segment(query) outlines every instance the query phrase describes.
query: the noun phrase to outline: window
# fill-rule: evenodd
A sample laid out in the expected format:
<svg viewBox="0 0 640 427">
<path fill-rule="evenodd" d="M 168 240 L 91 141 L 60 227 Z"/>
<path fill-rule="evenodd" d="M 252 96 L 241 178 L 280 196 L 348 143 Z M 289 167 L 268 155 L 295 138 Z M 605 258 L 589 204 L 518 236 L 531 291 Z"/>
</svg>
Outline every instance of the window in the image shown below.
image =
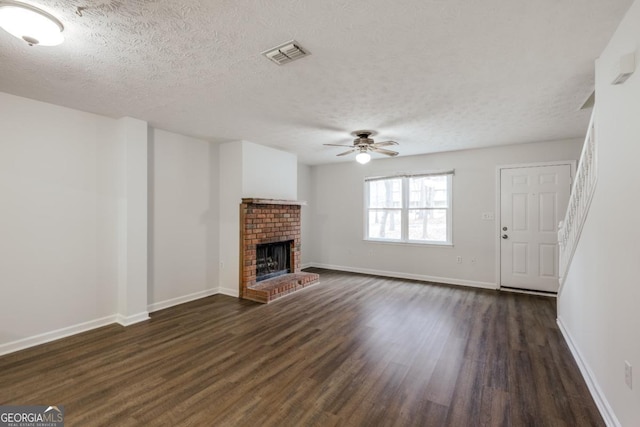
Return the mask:
<svg viewBox="0 0 640 427">
<path fill-rule="evenodd" d="M 366 214 L 365 223 L 365 239 L 381 241 L 434 244 L 452 244 L 452 211 L 451 207 L 452 193 L 452 181 L 453 171 L 437 173 L 413 174 L 397 176 L 370 178 L 365 179 Z"/>
</svg>

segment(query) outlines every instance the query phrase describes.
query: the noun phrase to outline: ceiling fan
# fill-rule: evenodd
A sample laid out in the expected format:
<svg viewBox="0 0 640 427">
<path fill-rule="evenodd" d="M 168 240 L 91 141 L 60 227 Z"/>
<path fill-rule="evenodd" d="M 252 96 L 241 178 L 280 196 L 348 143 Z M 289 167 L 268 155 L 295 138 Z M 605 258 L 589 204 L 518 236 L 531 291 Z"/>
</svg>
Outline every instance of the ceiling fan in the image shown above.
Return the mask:
<svg viewBox="0 0 640 427">
<path fill-rule="evenodd" d="M 373 152 L 382 154 L 393 157 L 398 155 L 399 153 L 395 151 L 385 149 L 380 147 L 398 145 L 398 143 L 394 141 L 384 141 L 376 143 L 371 137 L 375 135 L 376 131 L 366 130 L 359 130 L 351 133 L 351 135 L 356 137 L 353 141 L 353 145 L 337 144 L 323 144 L 327 146 L 350 147 L 350 150 L 337 154 L 337 156 L 342 156 L 356 152 L 357 152 L 356 160 L 362 164 L 368 163 L 371 157 L 369 152 Z"/>
</svg>

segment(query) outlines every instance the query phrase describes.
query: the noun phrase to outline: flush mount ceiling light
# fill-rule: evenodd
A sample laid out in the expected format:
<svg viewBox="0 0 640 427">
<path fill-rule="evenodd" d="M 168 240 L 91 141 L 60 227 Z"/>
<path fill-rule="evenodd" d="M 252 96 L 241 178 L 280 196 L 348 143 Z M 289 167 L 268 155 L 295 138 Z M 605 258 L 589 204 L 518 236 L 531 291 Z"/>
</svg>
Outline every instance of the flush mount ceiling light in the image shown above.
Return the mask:
<svg viewBox="0 0 640 427">
<path fill-rule="evenodd" d="M 32 46 L 34 45 L 53 46 L 61 44 L 64 40 L 62 33 L 64 28 L 61 22 L 56 18 L 50 14 L 34 6 L 16 1 L 4 0 L 0 0 L 0 27 L 12 35 L 23 40 Z"/>
</svg>

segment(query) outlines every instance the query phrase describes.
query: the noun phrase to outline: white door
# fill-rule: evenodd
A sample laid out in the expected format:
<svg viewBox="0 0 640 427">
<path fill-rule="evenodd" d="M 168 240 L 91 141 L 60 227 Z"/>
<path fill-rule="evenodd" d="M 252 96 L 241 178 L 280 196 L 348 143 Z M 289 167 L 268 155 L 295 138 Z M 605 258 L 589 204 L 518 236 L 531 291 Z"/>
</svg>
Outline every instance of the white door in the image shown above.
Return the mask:
<svg viewBox="0 0 640 427">
<path fill-rule="evenodd" d="M 567 165 L 528 167 L 502 169 L 500 179 L 501 194 L 500 233 L 501 287 L 507 287 L 548 292 L 557 292 L 559 287 L 558 278 L 558 267 L 559 257 L 557 236 L 558 232 L 558 222 L 564 218 L 569 199 L 571 184 L 571 166 Z"/>
</svg>

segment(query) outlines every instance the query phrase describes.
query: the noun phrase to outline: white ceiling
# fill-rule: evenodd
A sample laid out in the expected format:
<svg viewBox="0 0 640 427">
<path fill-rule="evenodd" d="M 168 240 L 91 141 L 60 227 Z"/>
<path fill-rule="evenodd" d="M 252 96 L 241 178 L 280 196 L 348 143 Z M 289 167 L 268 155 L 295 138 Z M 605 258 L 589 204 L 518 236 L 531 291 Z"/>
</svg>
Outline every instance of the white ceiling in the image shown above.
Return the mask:
<svg viewBox="0 0 640 427">
<path fill-rule="evenodd" d="M 350 131 L 371 128 L 380 132 L 376 140 L 394 139 L 400 143 L 398 150 L 405 155 L 584 136 L 590 112 L 577 110 L 593 90 L 595 61 L 633 0 L 337 0 L 309 1 L 291 0 L 80 0 L 76 1 L 28 0 L 58 17 L 65 26 L 66 42 L 57 47 L 32 47 L 0 30 L 0 91 L 114 117 L 130 116 L 148 121 L 153 126 L 214 141 L 245 140 L 294 152 L 303 163 L 316 164 L 348 159 L 334 157 L 342 149 L 326 147 L 322 143 L 351 143 Z M 276 66 L 259 53 L 294 38 L 312 55 L 283 66 Z M 77 6 L 86 6 L 82 18 L 74 13 Z"/>
</svg>

